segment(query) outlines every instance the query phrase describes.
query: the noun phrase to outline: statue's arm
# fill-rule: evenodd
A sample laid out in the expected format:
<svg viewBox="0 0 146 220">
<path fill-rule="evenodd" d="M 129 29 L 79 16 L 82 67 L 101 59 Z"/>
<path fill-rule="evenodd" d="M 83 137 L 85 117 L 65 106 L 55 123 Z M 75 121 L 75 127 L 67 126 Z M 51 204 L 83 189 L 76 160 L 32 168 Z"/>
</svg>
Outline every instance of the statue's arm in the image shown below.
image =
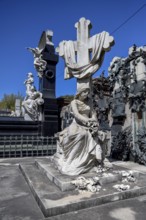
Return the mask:
<svg viewBox="0 0 146 220">
<path fill-rule="evenodd" d="M 71 102 L 71 106 L 72 112 L 73 114 L 75 119 L 79 122 L 80 122 L 85 125 L 87 125 L 87 124 L 89 120 L 89 119 L 85 117 L 81 114 L 79 113 L 77 105 L 76 100 L 74 100 Z"/>
<path fill-rule="evenodd" d="M 95 110 L 92 110 L 91 120 L 97 122 L 97 116 Z"/>
</svg>

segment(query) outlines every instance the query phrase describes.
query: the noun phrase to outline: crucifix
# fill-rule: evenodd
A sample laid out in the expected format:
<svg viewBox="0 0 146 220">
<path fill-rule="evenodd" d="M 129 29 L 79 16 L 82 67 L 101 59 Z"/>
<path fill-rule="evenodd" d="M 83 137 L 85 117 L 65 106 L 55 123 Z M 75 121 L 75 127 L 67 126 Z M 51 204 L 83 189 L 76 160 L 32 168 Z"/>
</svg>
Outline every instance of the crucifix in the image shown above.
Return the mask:
<svg viewBox="0 0 146 220">
<path fill-rule="evenodd" d="M 95 36 L 90 37 L 90 30 L 92 27 L 90 20 L 86 20 L 85 18 L 81 18 L 75 25 L 77 29 L 77 41 L 62 41 L 59 45 L 59 46 L 56 50 L 59 54 L 60 56 L 64 58 L 65 62 L 65 79 L 69 79 L 69 78 L 73 77 L 77 78 L 77 90 L 80 90 L 80 87 L 83 87 L 88 84 L 89 88 L 91 85 L 91 77 L 100 67 L 103 61 L 104 56 L 105 52 L 110 50 L 111 47 L 114 43 L 114 37 L 110 36 L 108 32 L 103 31 L 102 33 L 94 35 Z"/>
</svg>

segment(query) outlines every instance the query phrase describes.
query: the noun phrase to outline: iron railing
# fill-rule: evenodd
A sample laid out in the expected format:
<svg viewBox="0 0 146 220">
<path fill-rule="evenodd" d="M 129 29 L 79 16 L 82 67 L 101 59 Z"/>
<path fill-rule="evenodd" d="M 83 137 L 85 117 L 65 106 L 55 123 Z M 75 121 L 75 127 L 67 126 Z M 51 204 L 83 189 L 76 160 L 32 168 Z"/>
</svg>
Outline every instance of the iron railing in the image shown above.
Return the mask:
<svg viewBox="0 0 146 220">
<path fill-rule="evenodd" d="M 55 137 L 51 137 L 33 136 L 26 136 L 22 135 L 20 136 L 16 136 L 12 135 L 14 136 L 0 136 L 0 158 L 21 157 L 31 157 L 46 156 L 53 155 L 56 151 L 56 139 Z"/>
</svg>

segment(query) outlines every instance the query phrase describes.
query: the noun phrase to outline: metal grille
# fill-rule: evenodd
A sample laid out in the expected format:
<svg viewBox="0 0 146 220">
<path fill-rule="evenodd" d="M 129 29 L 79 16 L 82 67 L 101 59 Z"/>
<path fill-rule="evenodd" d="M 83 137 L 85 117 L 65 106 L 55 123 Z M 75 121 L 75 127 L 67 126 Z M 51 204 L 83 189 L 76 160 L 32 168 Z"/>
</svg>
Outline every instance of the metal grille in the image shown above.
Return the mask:
<svg viewBox="0 0 146 220">
<path fill-rule="evenodd" d="M 56 151 L 56 139 L 55 137 L 51 137 L 33 136 L 26 136 L 20 135 L 22 136 L 0 136 L 0 158 L 20 157 L 29 157 L 44 156 L 53 155 Z"/>
</svg>

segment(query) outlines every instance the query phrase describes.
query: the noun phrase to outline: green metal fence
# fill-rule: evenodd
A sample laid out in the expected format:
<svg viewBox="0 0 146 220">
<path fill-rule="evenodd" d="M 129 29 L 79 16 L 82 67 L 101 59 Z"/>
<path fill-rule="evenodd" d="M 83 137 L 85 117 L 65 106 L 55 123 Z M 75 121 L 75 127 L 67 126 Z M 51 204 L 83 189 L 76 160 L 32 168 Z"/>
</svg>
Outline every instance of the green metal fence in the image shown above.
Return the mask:
<svg viewBox="0 0 146 220">
<path fill-rule="evenodd" d="M 14 136 L 0 136 L 0 158 L 20 157 L 29 157 L 44 156 L 53 155 L 56 151 L 56 139 L 55 137 L 51 137 L 33 136 L 26 136 L 22 135 L 20 136 L 16 136 L 12 135 Z"/>
</svg>

